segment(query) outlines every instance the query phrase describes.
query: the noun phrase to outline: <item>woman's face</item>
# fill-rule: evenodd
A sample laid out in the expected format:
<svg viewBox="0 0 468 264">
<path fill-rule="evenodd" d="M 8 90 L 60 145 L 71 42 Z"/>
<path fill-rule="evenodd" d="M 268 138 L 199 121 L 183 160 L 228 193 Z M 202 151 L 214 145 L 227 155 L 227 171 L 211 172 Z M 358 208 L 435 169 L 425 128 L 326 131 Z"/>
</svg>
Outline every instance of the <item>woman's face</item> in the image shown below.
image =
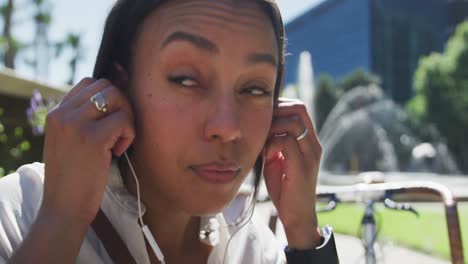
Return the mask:
<svg viewBox="0 0 468 264">
<path fill-rule="evenodd" d="M 137 134 L 134 144 L 134 160 L 138 166 L 143 198 L 147 204 L 152 203 L 151 199 L 158 199 L 195 216 L 218 212 L 232 199 L 261 152 L 268 135 L 272 117 L 274 88 L 277 77 L 278 49 L 272 22 L 255 1 L 235 1 L 185 0 L 181 1 L 170 1 L 155 10 L 144 22 L 136 40 L 130 84 L 137 117 Z"/>
</svg>

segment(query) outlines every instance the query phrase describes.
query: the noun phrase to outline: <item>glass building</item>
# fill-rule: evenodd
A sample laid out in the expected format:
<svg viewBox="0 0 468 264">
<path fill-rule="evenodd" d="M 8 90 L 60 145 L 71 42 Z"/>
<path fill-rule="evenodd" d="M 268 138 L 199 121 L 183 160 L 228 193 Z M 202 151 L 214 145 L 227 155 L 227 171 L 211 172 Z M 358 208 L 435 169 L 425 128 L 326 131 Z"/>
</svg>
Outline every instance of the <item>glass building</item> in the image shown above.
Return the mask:
<svg viewBox="0 0 468 264">
<path fill-rule="evenodd" d="M 287 50 L 290 55 L 287 58 L 286 83 L 295 83 L 300 52 L 306 50 L 311 52 L 314 66 L 315 74 L 328 73 L 337 80 L 360 67 L 382 77 L 384 91 L 397 102 L 404 103 L 412 96 L 412 77 L 421 56 L 426 55 L 434 51 L 441 52 L 455 25 L 462 21 L 467 14 L 467 1 L 463 0 L 326 0 L 286 25 L 288 44 Z M 462 5 L 466 10 L 460 10 Z"/>
<path fill-rule="evenodd" d="M 463 21 L 466 20 L 468 12 L 468 0 L 448 0 L 448 13 L 449 33 L 452 34 L 456 26 L 457 25 Z"/>
</svg>

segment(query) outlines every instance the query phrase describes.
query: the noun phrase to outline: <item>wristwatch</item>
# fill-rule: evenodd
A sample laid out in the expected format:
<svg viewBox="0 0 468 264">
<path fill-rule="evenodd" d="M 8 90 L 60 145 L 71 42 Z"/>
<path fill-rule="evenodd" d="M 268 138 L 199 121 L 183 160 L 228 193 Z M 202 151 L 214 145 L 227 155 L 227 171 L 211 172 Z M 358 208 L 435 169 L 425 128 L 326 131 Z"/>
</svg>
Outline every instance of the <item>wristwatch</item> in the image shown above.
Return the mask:
<svg viewBox="0 0 468 264">
<path fill-rule="evenodd" d="M 339 264 L 336 246 L 333 233 L 333 229 L 329 226 L 326 226 L 321 229 L 322 241 L 321 245 L 316 248 L 307 250 L 300 250 L 287 247 L 285 249 L 286 258 L 288 264 Z"/>
</svg>

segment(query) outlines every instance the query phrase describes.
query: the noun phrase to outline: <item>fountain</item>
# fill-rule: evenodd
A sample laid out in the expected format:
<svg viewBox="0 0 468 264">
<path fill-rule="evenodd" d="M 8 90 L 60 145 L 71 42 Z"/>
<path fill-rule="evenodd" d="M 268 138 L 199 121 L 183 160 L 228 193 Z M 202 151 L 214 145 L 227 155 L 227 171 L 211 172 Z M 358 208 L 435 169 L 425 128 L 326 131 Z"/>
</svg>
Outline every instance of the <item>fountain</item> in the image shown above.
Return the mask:
<svg viewBox="0 0 468 264">
<path fill-rule="evenodd" d="M 316 117 L 314 107 L 312 107 L 315 99 L 315 91 L 314 74 L 311 55 L 308 51 L 305 51 L 300 54 L 299 62 L 298 83 L 299 84 L 298 88 L 298 96 L 305 104 L 307 108 L 309 114 L 314 121 Z"/>
<path fill-rule="evenodd" d="M 419 172 L 433 172 L 445 174 L 456 174 L 460 173 L 444 142 L 422 142 L 408 126 L 409 118 L 403 109 L 385 96 L 382 90 L 374 85 L 367 87 L 358 87 L 343 95 L 329 115 L 319 134 L 320 139 L 324 147 L 322 159 L 322 169 L 342 173 L 350 171 L 378 171 L 389 172 L 396 171 Z"/>
<path fill-rule="evenodd" d="M 466 186 L 467 181 L 465 177 L 440 177 L 460 173 L 455 162 L 446 145 L 440 139 L 433 142 L 424 142 L 418 138 L 411 128 L 410 120 L 405 111 L 391 100 L 387 98 L 381 88 L 374 85 L 364 87 L 357 87 L 342 95 L 322 126 L 319 135 L 323 150 L 319 179 L 319 184 L 332 185 L 346 185 L 367 182 L 384 182 L 418 180 L 441 182 L 452 188 L 457 196 L 468 197 L 467 191 L 461 186 Z M 314 116 L 313 106 L 315 91 L 310 53 L 302 53 L 299 65 L 298 85 L 288 85 L 283 92 L 283 97 L 297 98 L 303 101 L 306 105 L 310 115 Z M 265 200 L 269 197 L 263 179 L 260 184 L 259 195 L 259 200 Z M 249 175 L 246 183 L 253 183 L 253 175 Z M 359 177 L 348 177 L 355 174 Z"/>
<path fill-rule="evenodd" d="M 308 112 L 314 121 L 315 117 L 315 111 L 313 106 L 313 102 L 315 99 L 315 87 L 314 74 L 311 55 L 309 52 L 305 51 L 300 54 L 299 63 L 299 68 L 297 80 L 297 85 L 289 84 L 283 89 L 282 96 L 288 98 L 293 98 L 301 100 L 306 106 Z"/>
</svg>

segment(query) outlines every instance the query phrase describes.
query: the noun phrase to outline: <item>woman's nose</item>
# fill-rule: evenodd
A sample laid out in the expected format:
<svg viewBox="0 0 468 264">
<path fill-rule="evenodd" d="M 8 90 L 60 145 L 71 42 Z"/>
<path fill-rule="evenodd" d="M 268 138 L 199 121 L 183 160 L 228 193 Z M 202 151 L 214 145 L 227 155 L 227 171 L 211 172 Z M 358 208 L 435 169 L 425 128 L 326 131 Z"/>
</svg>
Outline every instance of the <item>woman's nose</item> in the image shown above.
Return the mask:
<svg viewBox="0 0 468 264">
<path fill-rule="evenodd" d="M 207 119 L 205 127 L 205 137 L 210 140 L 218 140 L 224 143 L 234 142 L 241 138 L 240 117 L 240 107 L 235 103 L 235 99 L 229 98 L 230 99 L 217 100 L 213 104 Z"/>
</svg>

